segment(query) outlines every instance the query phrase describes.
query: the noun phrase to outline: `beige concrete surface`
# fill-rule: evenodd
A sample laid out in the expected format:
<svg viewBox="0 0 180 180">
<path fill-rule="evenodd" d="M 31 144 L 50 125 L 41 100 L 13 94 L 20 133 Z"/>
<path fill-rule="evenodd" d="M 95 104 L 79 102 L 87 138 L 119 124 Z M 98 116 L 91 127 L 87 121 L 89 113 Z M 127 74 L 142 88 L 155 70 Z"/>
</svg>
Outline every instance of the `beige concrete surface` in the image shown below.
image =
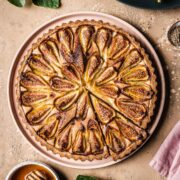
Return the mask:
<svg viewBox="0 0 180 180">
<path fill-rule="evenodd" d="M 105 180 L 162 180 L 163 178 L 151 168 L 150 168 L 148 164 L 163 141 L 180 117 L 180 51 L 172 47 L 167 40 L 166 34 L 169 26 L 178 20 L 180 20 L 180 9 L 162 10 L 163 11 L 144 10 L 131 7 L 116 1 L 117 0 L 62 0 L 62 7 L 56 10 L 42 8 L 29 5 L 24 8 L 18 8 L 10 4 L 5 0 L 0 0 L 0 179 L 3 179 L 8 172 L 15 164 L 28 160 L 36 160 L 48 163 L 57 169 L 63 179 L 74 180 L 77 175 L 82 174 L 93 175 L 101 178 Z M 14 56 L 19 47 L 30 33 L 40 25 L 50 19 L 59 15 L 75 11 L 95 11 L 108 13 L 124 19 L 138 28 L 142 32 L 152 41 L 155 48 L 161 55 L 161 59 L 167 75 L 169 75 L 169 80 L 166 81 L 170 83 L 167 90 L 170 91 L 169 98 L 169 106 L 166 111 L 166 115 L 163 116 L 162 121 L 156 133 L 140 151 L 124 162 L 106 168 L 90 170 L 80 170 L 63 167 L 49 161 L 37 153 L 27 142 L 21 135 L 14 124 L 8 108 L 7 93 L 8 73 Z"/>
</svg>

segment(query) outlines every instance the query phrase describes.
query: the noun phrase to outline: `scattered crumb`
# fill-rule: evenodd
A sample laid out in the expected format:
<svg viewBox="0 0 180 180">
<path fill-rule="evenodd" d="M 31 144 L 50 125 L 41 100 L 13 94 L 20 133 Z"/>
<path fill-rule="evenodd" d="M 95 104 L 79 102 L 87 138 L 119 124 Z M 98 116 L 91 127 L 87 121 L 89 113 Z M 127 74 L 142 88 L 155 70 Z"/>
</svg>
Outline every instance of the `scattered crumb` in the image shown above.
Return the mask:
<svg viewBox="0 0 180 180">
<path fill-rule="evenodd" d="M 171 89 L 171 93 L 173 94 L 177 92 L 176 91 L 175 89 Z"/>
<path fill-rule="evenodd" d="M 172 75 L 176 73 L 175 72 L 174 70 L 172 71 L 171 72 Z"/>
</svg>

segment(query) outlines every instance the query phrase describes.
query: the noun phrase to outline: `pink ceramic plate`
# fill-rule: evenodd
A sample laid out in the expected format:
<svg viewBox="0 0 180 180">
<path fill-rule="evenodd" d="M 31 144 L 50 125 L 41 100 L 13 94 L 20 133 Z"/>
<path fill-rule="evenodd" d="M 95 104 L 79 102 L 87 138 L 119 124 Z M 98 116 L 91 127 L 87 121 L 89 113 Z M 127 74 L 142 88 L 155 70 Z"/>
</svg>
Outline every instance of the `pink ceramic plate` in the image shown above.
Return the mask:
<svg viewBox="0 0 180 180">
<path fill-rule="evenodd" d="M 158 86 L 159 84 L 158 91 L 162 93 L 158 94 L 159 99 L 157 107 L 158 107 L 157 112 L 154 118 L 152 126 L 148 129 L 149 133 L 149 137 L 154 131 L 160 119 L 163 110 L 165 98 L 165 83 L 163 71 L 158 57 L 155 51 L 152 46 L 144 36 L 136 29 L 131 25 L 124 21 L 116 17 L 106 14 L 95 12 L 76 12 L 78 13 L 73 13 L 60 16 L 46 23 L 35 31 L 34 33 L 30 35 L 20 48 L 15 57 L 13 63 L 10 73 L 9 80 L 9 85 L 8 89 L 9 93 L 9 103 L 12 115 L 14 119 L 16 124 L 24 136 L 33 147 L 41 154 L 45 157 L 61 165 L 74 168 L 85 169 L 90 169 L 103 167 L 111 165 L 121 161 L 127 158 L 135 152 L 135 151 L 121 160 L 115 161 L 110 157 L 102 160 L 84 161 L 63 158 L 58 155 L 53 154 L 51 151 L 48 151 L 37 142 L 29 133 L 25 128 L 20 117 L 18 117 L 17 110 L 17 103 L 15 100 L 15 83 L 14 79 L 16 79 L 17 75 L 17 68 L 22 61 L 24 56 L 33 43 L 36 42 L 37 38 L 41 36 L 42 34 L 55 27 L 62 24 L 62 23 L 66 23 L 70 21 L 82 20 L 86 19 L 90 20 L 94 19 L 95 20 L 102 20 L 103 22 L 107 22 L 111 24 L 121 28 L 128 32 L 138 40 L 146 50 L 150 56 L 153 61 L 153 65 L 156 69 L 158 74 L 159 79 Z M 144 144 L 149 138 L 147 138 Z M 138 149 L 140 149 L 141 145 Z"/>
</svg>

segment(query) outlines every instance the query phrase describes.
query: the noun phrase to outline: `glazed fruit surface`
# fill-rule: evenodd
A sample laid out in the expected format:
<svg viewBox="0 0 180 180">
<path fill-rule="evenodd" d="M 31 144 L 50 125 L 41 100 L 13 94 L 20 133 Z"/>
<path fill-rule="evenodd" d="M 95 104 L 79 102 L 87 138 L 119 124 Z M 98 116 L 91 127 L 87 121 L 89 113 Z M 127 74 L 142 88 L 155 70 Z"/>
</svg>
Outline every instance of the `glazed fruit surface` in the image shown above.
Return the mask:
<svg viewBox="0 0 180 180">
<path fill-rule="evenodd" d="M 20 99 L 20 105 L 25 116 L 25 122 L 27 127 L 40 143 L 48 149 L 64 157 L 85 160 L 101 159 L 110 156 L 115 160 L 122 158 L 134 150 L 145 140 L 148 135 L 146 131 L 148 124 L 151 120 L 155 104 L 156 94 L 156 80 L 151 63 L 143 49 L 140 46 L 130 35 L 122 30 L 108 24 L 102 22 L 90 21 L 83 21 L 71 22 L 51 30 L 34 44 L 25 58 L 20 73 L 19 93 Z"/>
</svg>

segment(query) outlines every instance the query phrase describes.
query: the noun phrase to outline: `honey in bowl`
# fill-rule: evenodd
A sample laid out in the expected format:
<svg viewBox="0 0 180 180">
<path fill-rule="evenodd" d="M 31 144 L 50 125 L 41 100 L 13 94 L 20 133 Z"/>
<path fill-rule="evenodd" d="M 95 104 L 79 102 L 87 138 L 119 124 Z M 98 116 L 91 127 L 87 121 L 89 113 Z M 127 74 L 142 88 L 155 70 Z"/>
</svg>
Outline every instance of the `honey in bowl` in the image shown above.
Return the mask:
<svg viewBox="0 0 180 180">
<path fill-rule="evenodd" d="M 43 178 L 45 179 L 42 178 L 41 179 L 44 180 L 44 179 L 47 180 L 56 180 L 56 179 L 52 173 L 47 169 L 43 167 L 38 165 L 34 165 L 30 164 L 31 165 L 26 165 L 18 169 L 14 174 L 11 179 L 14 180 L 26 180 L 26 179 L 28 180 L 27 176 L 29 176 L 27 175 L 31 176 L 31 173 L 37 171 L 35 172 L 39 172 L 40 174 L 42 173 L 46 178 L 47 179 Z M 38 175 L 36 175 L 40 178 L 39 179 L 41 178 Z M 36 180 L 35 178 L 34 176 L 34 180 Z"/>
</svg>

